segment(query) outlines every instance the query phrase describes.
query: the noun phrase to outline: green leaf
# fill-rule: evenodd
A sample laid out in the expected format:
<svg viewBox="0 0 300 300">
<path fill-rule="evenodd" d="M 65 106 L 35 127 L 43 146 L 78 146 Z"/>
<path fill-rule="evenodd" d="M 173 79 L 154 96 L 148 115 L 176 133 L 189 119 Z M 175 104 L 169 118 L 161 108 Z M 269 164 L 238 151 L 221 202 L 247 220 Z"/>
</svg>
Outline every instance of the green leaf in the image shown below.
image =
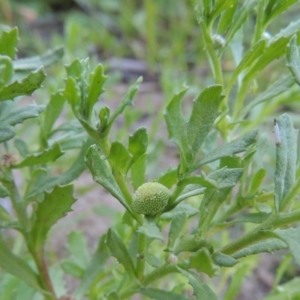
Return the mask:
<svg viewBox="0 0 300 300">
<path fill-rule="evenodd" d="M 210 20 L 214 20 L 225 10 L 229 8 L 230 8 L 235 5 L 236 0 L 231 0 L 225 1 L 221 0 L 217 0 L 217 1 L 211 13 Z"/>
<path fill-rule="evenodd" d="M 131 182 L 134 189 L 135 190 L 137 190 L 139 186 L 146 182 L 146 172 L 147 158 L 147 154 L 144 154 L 136 161 L 132 164 L 130 169 L 131 173 Z"/>
<path fill-rule="evenodd" d="M 186 297 L 186 296 L 163 290 L 152 288 L 145 288 L 140 290 L 140 294 L 141 294 L 151 299 L 158 300 L 167 300 L 165 299 L 172 300 L 187 300 L 191 298 Z"/>
<path fill-rule="evenodd" d="M 262 184 L 267 172 L 266 169 L 262 168 L 256 172 L 251 180 L 251 184 L 249 190 L 249 194 L 253 194 L 257 192 L 260 188 Z"/>
<path fill-rule="evenodd" d="M 85 106 L 87 110 L 87 114 L 90 118 L 94 105 L 98 101 L 99 97 L 104 91 L 104 90 L 103 86 L 107 78 L 108 77 L 104 75 L 103 65 L 99 64 L 90 75 L 88 87 L 88 92 Z"/>
<path fill-rule="evenodd" d="M 37 205 L 37 209 L 34 214 L 35 218 L 33 222 L 31 231 L 29 233 L 31 246 L 38 252 L 43 246 L 50 228 L 60 219 L 68 212 L 71 211 L 72 204 L 77 200 L 73 198 L 73 185 L 68 185 L 66 186 L 57 186 L 50 192 L 45 192 L 44 200 Z"/>
<path fill-rule="evenodd" d="M 252 223 L 259 224 L 266 220 L 270 215 L 270 213 L 260 212 L 258 213 L 252 213 L 246 214 L 239 216 L 228 222 L 227 222 L 228 224 L 245 223 Z"/>
<path fill-rule="evenodd" d="M 17 97 L 23 95 L 30 95 L 37 89 L 41 87 L 41 84 L 44 80 L 46 76 L 42 69 L 38 69 L 38 70 L 32 72 L 20 81 L 15 81 L 15 82 L 4 87 L 0 92 L 0 101 L 8 100 L 12 100 Z"/>
<path fill-rule="evenodd" d="M 300 265 L 300 255 L 299 257 L 300 249 L 300 229 L 299 227 L 297 228 L 281 229 L 277 229 L 276 228 L 275 233 L 280 239 L 286 243 L 288 247 L 290 252 L 298 265 Z"/>
<path fill-rule="evenodd" d="M 10 80 L 13 75 L 13 68 L 11 59 L 7 56 L 4 56 L 0 55 L 0 92 L 5 84 Z"/>
<path fill-rule="evenodd" d="M 3 31 L 1 36 L 0 39 L 0 54 L 9 56 L 10 58 L 14 58 L 16 55 L 16 47 L 18 40 L 18 29 L 16 26 L 9 31 Z"/>
<path fill-rule="evenodd" d="M 165 118 L 169 134 L 169 139 L 176 144 L 179 150 L 180 154 L 181 173 L 185 173 L 188 168 L 188 161 L 190 160 L 189 155 L 190 151 L 191 151 L 189 147 L 187 134 L 186 127 L 186 123 L 183 116 L 181 108 L 182 103 L 182 99 L 185 94 L 187 90 L 187 87 L 185 87 L 172 98 L 166 109 L 165 114 Z"/>
<path fill-rule="evenodd" d="M 170 168 L 156 180 L 155 181 L 162 184 L 167 187 L 170 188 L 175 184 L 177 183 L 177 168 Z"/>
<path fill-rule="evenodd" d="M 8 126 L 0 126 L 0 143 L 5 142 L 11 139 L 15 136 L 15 132 L 13 128 L 14 127 Z"/>
<path fill-rule="evenodd" d="M 211 173 L 206 177 L 213 180 L 217 181 L 217 189 L 222 189 L 235 186 L 241 177 L 243 173 L 243 169 L 241 168 L 229 168 L 225 167 L 223 168 L 218 170 Z"/>
<path fill-rule="evenodd" d="M 260 71 L 265 69 L 267 65 L 268 65 L 273 61 L 284 55 L 285 53 L 286 46 L 293 35 L 299 31 L 300 25 L 300 20 L 292 23 L 289 26 L 282 30 L 269 41 L 268 45 L 265 50 L 265 51 L 254 64 L 251 68 L 247 74 L 244 79 L 247 83 L 251 79 L 255 77 Z"/>
<path fill-rule="evenodd" d="M 74 113 L 77 118 L 78 118 L 78 112 L 80 105 L 80 92 L 79 88 L 76 83 L 76 80 L 72 77 L 68 77 L 66 81 L 64 93 L 63 93 L 68 102 L 71 106 Z"/>
<path fill-rule="evenodd" d="M 210 287 L 205 284 L 200 278 L 197 274 L 191 271 L 187 271 L 180 268 L 177 268 L 180 270 L 181 274 L 188 278 L 189 282 L 189 284 L 193 287 L 194 291 L 194 294 L 198 300 L 218 300 L 218 298 L 215 294 L 210 288 Z"/>
<path fill-rule="evenodd" d="M 281 250 L 287 248 L 287 244 L 281 240 L 276 238 L 269 238 L 271 239 L 264 240 L 247 247 L 240 250 L 236 252 L 231 256 L 236 259 L 237 259 L 251 255 L 252 255 L 264 252 L 272 253 L 275 251 Z"/>
<path fill-rule="evenodd" d="M 288 44 L 286 50 L 286 54 L 287 66 L 291 72 L 297 84 L 300 85 L 300 57 L 298 47 L 297 39 L 297 35 L 295 34 L 291 39 Z"/>
<path fill-rule="evenodd" d="M 4 186 L 0 185 L 0 198 L 4 198 L 10 195 L 10 194 L 6 188 Z"/>
<path fill-rule="evenodd" d="M 192 151 L 192 160 L 188 163 L 192 163 L 196 156 L 207 135 L 213 127 L 214 122 L 217 117 L 219 113 L 219 106 L 221 102 L 224 97 L 221 93 L 222 93 L 222 85 L 213 85 L 204 89 L 198 97 L 194 101 L 191 115 L 187 125 L 188 141 Z M 181 128 L 176 130 L 183 130 Z"/>
<path fill-rule="evenodd" d="M 0 120 L 0 124 L 3 126 L 8 125 L 13 126 L 20 123 L 23 123 L 26 119 L 38 117 L 41 112 L 45 110 L 45 105 L 39 105 L 32 104 L 19 108 L 17 108 L 6 115 L 1 117 Z"/>
<path fill-rule="evenodd" d="M 236 82 L 236 80 L 239 75 L 244 69 L 248 67 L 257 59 L 262 55 L 266 46 L 266 41 L 267 40 L 264 39 L 260 40 L 256 43 L 248 50 L 243 58 L 239 64 L 235 69 L 231 77 L 230 82 L 232 85 Z"/>
<path fill-rule="evenodd" d="M 273 19 L 277 16 L 284 12 L 293 4 L 298 2 L 298 0 L 280 0 L 274 1 L 270 0 L 269 5 L 270 7 L 271 5 L 271 9 L 268 9 L 268 6 L 266 10 L 267 13 L 265 19 L 265 23 L 267 24 Z"/>
<path fill-rule="evenodd" d="M 226 144 L 219 147 L 214 150 L 208 155 L 207 155 L 201 160 L 193 167 L 191 168 L 190 172 L 194 171 L 203 165 L 221 158 L 223 157 L 230 156 L 234 154 L 242 152 L 246 150 L 248 146 L 256 142 L 257 138 L 258 131 L 257 130 L 253 130 L 238 138 Z"/>
<path fill-rule="evenodd" d="M 275 208 L 278 213 L 281 203 L 283 199 L 288 193 L 292 187 L 295 181 L 296 168 L 297 156 L 297 145 L 298 131 L 293 128 L 292 122 L 290 118 L 287 114 L 282 114 L 277 122 L 279 130 L 279 135 L 280 143 L 276 147 L 276 158 L 275 181 Z"/>
<path fill-rule="evenodd" d="M 61 151 L 60 146 L 59 144 L 55 143 L 53 147 L 45 150 L 41 153 L 34 154 L 25 158 L 23 161 L 18 164 L 14 165 L 13 168 L 20 168 L 32 166 L 41 164 L 45 164 L 49 162 L 54 161 L 58 158 L 64 154 L 65 153 Z"/>
<path fill-rule="evenodd" d="M 199 210 L 188 204 L 181 204 L 179 205 L 178 205 L 173 209 L 169 212 L 164 213 L 161 215 L 161 219 L 163 219 L 169 221 L 173 219 L 178 214 L 186 213 L 188 217 L 189 218 L 199 213 Z"/>
<path fill-rule="evenodd" d="M 82 277 L 78 287 L 75 291 L 74 294 L 77 300 L 81 300 L 99 274 L 104 270 L 105 264 L 109 257 L 110 257 L 110 253 L 108 248 L 105 243 L 106 236 L 105 235 L 100 238 L 98 246 L 89 263 Z"/>
<path fill-rule="evenodd" d="M 120 300 L 120 298 L 116 291 L 113 291 L 111 292 L 106 296 L 107 300 Z"/>
<path fill-rule="evenodd" d="M 170 229 L 168 235 L 168 241 L 167 248 L 165 251 L 173 252 L 174 249 L 173 248 L 175 243 L 181 232 L 184 228 L 184 226 L 188 218 L 188 214 L 187 213 L 183 211 L 184 212 L 180 212 L 174 215 L 174 218 L 172 219 Z"/>
<path fill-rule="evenodd" d="M 32 270 L 26 262 L 14 254 L 4 241 L 1 235 L 0 236 L 0 266 L 3 270 L 4 271 L 9 273 L 12 274 L 26 283 L 30 286 L 37 290 L 41 291 L 42 290 L 40 286 L 37 274 Z"/>
<path fill-rule="evenodd" d="M 47 51 L 46 53 L 40 56 L 36 56 L 27 58 L 18 59 L 13 61 L 13 64 L 14 70 L 18 71 L 22 71 L 33 70 L 40 68 L 41 66 L 45 67 L 50 65 L 56 62 L 61 60 L 64 54 L 64 48 L 62 47 L 55 48 L 57 49 Z"/>
<path fill-rule="evenodd" d="M 266 90 L 259 95 L 247 105 L 244 108 L 241 113 L 242 117 L 246 115 L 248 112 L 252 110 L 252 108 L 259 104 L 272 99 L 275 97 L 280 95 L 290 89 L 290 88 L 295 82 L 293 78 L 290 74 L 279 77 L 273 84 L 272 84 L 268 86 Z"/>
<path fill-rule="evenodd" d="M 231 256 L 224 254 L 220 252 L 214 252 L 212 256 L 214 263 L 221 267 L 232 267 L 238 263 L 238 261 Z"/>
<path fill-rule="evenodd" d="M 290 299 L 297 300 L 300 296 L 299 286 L 300 284 L 300 277 L 296 277 L 278 286 L 270 292 L 270 294 L 265 297 L 264 300 L 277 300 Z"/>
<path fill-rule="evenodd" d="M 139 157 L 140 157 L 146 153 L 148 144 L 148 136 L 147 131 L 145 127 L 140 127 L 142 128 L 138 128 L 133 134 L 134 135 L 129 136 L 129 142 L 128 149 L 136 161 Z"/>
<path fill-rule="evenodd" d="M 134 281 L 136 278 L 136 272 L 131 258 L 125 245 L 123 241 L 116 231 L 114 229 L 110 228 L 107 234 L 106 243 L 109 248 L 112 255 L 113 256 L 124 266 L 125 270 Z"/>
<path fill-rule="evenodd" d="M 124 175 L 126 174 L 129 168 L 132 157 L 125 147 L 124 147 L 122 143 L 118 142 L 113 142 L 111 145 L 110 152 L 108 158 L 113 173 L 118 172 L 119 172 Z"/>
<path fill-rule="evenodd" d="M 90 170 L 93 176 L 93 180 L 105 188 L 130 212 L 131 212 L 131 209 L 127 203 L 125 198 L 116 182 L 108 165 L 104 158 L 101 157 L 98 150 L 96 145 L 92 145 L 88 150 L 85 157 L 85 161 L 87 166 Z"/>
<path fill-rule="evenodd" d="M 189 264 L 189 268 L 197 270 L 198 272 L 202 272 L 206 274 L 211 277 L 215 275 L 217 268 L 214 264 L 214 262 L 211 255 L 208 250 L 209 249 L 204 248 L 194 253 L 190 256 Z"/>
<path fill-rule="evenodd" d="M 44 112 L 44 116 L 43 129 L 47 137 L 49 136 L 53 126 L 55 122 L 58 118 L 63 108 L 65 102 L 65 98 L 63 97 L 61 93 L 58 92 L 51 95 L 50 101 L 46 107 L 45 111 Z"/>
<path fill-rule="evenodd" d="M 256 4 L 256 0 L 245 1 L 244 3 L 240 10 L 236 12 L 234 19 L 229 23 L 231 23 L 228 31 L 226 35 L 226 44 L 228 44 L 232 39 L 236 33 L 240 28 L 246 21 L 249 16 L 251 15 L 251 11 L 255 8 Z"/>
<path fill-rule="evenodd" d="M 83 275 L 84 270 L 74 261 L 70 259 L 67 259 L 62 261 L 61 266 L 64 272 L 72 276 L 73 277 L 80 279 Z"/>
<path fill-rule="evenodd" d="M 211 248 L 211 244 L 205 239 L 200 237 L 197 235 L 183 235 L 185 236 L 181 236 L 178 240 L 177 238 L 174 249 L 175 254 L 178 254 L 182 252 L 195 252 L 204 247 L 209 248 Z"/>
<path fill-rule="evenodd" d="M 122 100 L 120 104 L 119 104 L 114 112 L 111 117 L 108 124 L 108 129 L 110 129 L 115 120 L 124 110 L 127 106 L 132 105 L 133 101 L 134 98 L 139 88 L 139 86 L 142 81 L 142 77 L 139 77 L 135 83 L 129 87 L 129 89 L 125 96 Z"/>
<path fill-rule="evenodd" d="M 228 28 L 231 24 L 238 4 L 238 0 L 235 0 L 231 7 L 227 8 L 222 14 L 219 21 L 218 26 L 218 30 L 217 30 L 219 34 L 224 34 L 227 30 Z"/>
<path fill-rule="evenodd" d="M 138 228 L 137 232 L 141 233 L 150 238 L 162 240 L 164 240 L 164 239 L 161 232 L 156 223 L 155 218 L 147 217 L 145 217 L 143 223 L 143 225 L 139 227 Z"/>
<path fill-rule="evenodd" d="M 79 80 L 84 76 L 86 75 L 86 70 L 88 62 L 88 58 L 80 60 L 77 58 L 70 64 L 65 66 L 67 74 L 69 77 L 73 77 L 75 79 L 79 79 Z"/>
<path fill-rule="evenodd" d="M 144 256 L 145 261 L 151 266 L 155 268 L 161 268 L 164 264 L 161 260 L 154 255 L 150 253 L 145 253 Z"/>
</svg>

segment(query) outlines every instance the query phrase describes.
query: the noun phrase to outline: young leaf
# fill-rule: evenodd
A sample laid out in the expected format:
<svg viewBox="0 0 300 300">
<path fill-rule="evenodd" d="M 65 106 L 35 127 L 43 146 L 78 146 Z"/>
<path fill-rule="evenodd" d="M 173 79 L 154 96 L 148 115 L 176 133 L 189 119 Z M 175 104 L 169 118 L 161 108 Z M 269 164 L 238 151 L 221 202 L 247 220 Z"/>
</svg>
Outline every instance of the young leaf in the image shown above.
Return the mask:
<svg viewBox="0 0 300 300">
<path fill-rule="evenodd" d="M 241 177 L 243 173 L 243 169 L 241 168 L 229 168 L 225 167 L 223 168 L 218 170 L 211 173 L 206 177 L 213 180 L 217 181 L 217 189 L 222 189 L 235 186 Z"/>
<path fill-rule="evenodd" d="M 93 176 L 94 181 L 98 183 L 108 190 L 130 213 L 131 209 L 128 204 L 119 187 L 116 182 L 108 165 L 106 161 L 100 155 L 96 145 L 92 145 L 88 150 L 85 157 L 85 161 L 87 166 L 90 170 Z"/>
<path fill-rule="evenodd" d="M 57 186 L 50 192 L 45 192 L 44 200 L 40 203 L 38 203 L 37 209 L 34 214 L 35 218 L 32 225 L 31 231 L 29 232 L 30 242 L 31 247 L 38 251 L 42 248 L 47 237 L 47 235 L 51 227 L 68 212 L 71 211 L 71 206 L 77 200 L 73 198 L 73 185 L 68 185 L 64 186 Z"/>
<path fill-rule="evenodd" d="M 275 230 L 275 234 L 283 241 L 287 244 L 288 247 L 290 252 L 294 258 L 297 264 L 300 265 L 300 255 L 299 257 L 300 249 L 300 238 L 299 232 L 300 234 L 300 229 L 299 227 L 297 228 L 281 229 L 277 229 Z"/>
<path fill-rule="evenodd" d="M 4 241 L 1 235 L 0 236 L 0 266 L 4 271 L 14 275 L 35 289 L 40 291 L 42 290 L 37 276 L 35 273 L 27 263 L 14 254 Z"/>
<path fill-rule="evenodd" d="M 31 95 L 34 91 L 40 87 L 46 76 L 42 69 L 38 69 L 38 70 L 32 72 L 20 81 L 15 81 L 15 82 L 4 87 L 0 92 L 0 101 L 8 100 L 12 100 L 18 96 L 25 95 Z"/>
<path fill-rule="evenodd" d="M 81 300 L 90 287 L 93 283 L 96 278 L 101 272 L 104 268 L 106 262 L 110 256 L 110 253 L 108 248 L 105 243 L 106 236 L 105 235 L 100 238 L 100 240 L 98 246 L 89 263 L 88 267 L 86 268 L 85 272 L 82 277 L 78 287 L 75 291 L 74 294 L 77 300 Z"/>
<path fill-rule="evenodd" d="M 186 296 L 163 290 L 152 288 L 144 288 L 140 290 L 140 294 L 141 294 L 151 299 L 158 300 L 167 300 L 165 299 L 172 300 L 187 300 L 191 298 L 186 297 Z"/>
<path fill-rule="evenodd" d="M 208 155 L 206 156 L 192 167 L 190 171 L 191 172 L 195 171 L 197 169 L 203 165 L 221 158 L 245 151 L 249 145 L 253 144 L 257 139 L 258 130 L 253 130 L 238 138 L 222 146 L 217 148 Z"/>
<path fill-rule="evenodd" d="M 235 5 L 236 0 L 227 0 L 229 1 L 218 0 L 215 5 L 211 13 L 210 20 L 214 20 L 225 10 L 229 8 L 230 8 Z"/>
<path fill-rule="evenodd" d="M 61 93 L 57 92 L 57 93 L 51 95 L 50 101 L 47 106 L 44 112 L 44 116 L 43 129 L 46 136 L 47 137 L 49 136 L 53 126 L 55 122 L 59 116 L 63 108 L 64 102 L 65 104 L 65 99 Z"/>
<path fill-rule="evenodd" d="M 10 58 L 14 58 L 16 55 L 16 47 L 18 40 L 18 28 L 16 27 L 14 28 L 13 28 L 9 31 L 3 31 L 1 36 L 0 39 L 0 54 L 9 56 Z"/>
<path fill-rule="evenodd" d="M 296 171 L 297 153 L 297 143 L 298 131 L 293 128 L 292 122 L 290 118 L 287 114 L 282 114 L 278 120 L 279 134 L 280 144 L 276 146 L 276 158 L 275 181 L 275 208 L 277 212 L 279 212 L 281 203 L 283 199 L 287 194 L 290 190 L 294 184 Z"/>
<path fill-rule="evenodd" d="M 141 127 L 134 132 L 133 135 L 129 136 L 129 142 L 128 149 L 130 153 L 131 153 L 135 160 L 139 158 L 141 156 L 146 153 L 147 148 L 148 144 L 148 136 L 147 131 L 145 127 Z"/>
<path fill-rule="evenodd" d="M 21 162 L 13 166 L 13 168 L 20 168 L 32 166 L 41 164 L 45 164 L 49 162 L 54 161 L 64 154 L 65 153 L 61 151 L 59 143 L 55 143 L 53 147 L 45 150 L 41 153 L 31 155 L 26 158 Z"/>
<path fill-rule="evenodd" d="M 286 51 L 287 66 L 290 70 L 297 84 L 300 85 L 300 57 L 298 49 L 297 37 L 296 33 L 291 39 L 287 46 Z"/>
<path fill-rule="evenodd" d="M 122 143 L 118 142 L 113 142 L 111 145 L 110 153 L 109 154 L 108 159 L 112 168 L 112 172 L 120 172 L 124 175 L 127 173 L 132 157 L 125 147 L 124 147 Z"/>
<path fill-rule="evenodd" d="M 139 186 L 146 182 L 146 170 L 147 158 L 147 154 L 143 154 L 139 159 L 132 164 L 130 170 L 131 182 L 134 189 L 135 190 L 137 190 Z"/>
<path fill-rule="evenodd" d="M 141 233 L 148 237 L 148 238 L 164 240 L 164 239 L 159 228 L 157 227 L 156 223 L 155 218 L 147 217 L 145 217 L 143 223 L 143 225 L 138 228 L 137 232 Z"/>
<path fill-rule="evenodd" d="M 194 101 L 192 112 L 189 120 L 187 124 L 187 130 L 188 142 L 191 148 L 192 152 L 192 160 L 188 163 L 192 163 L 196 156 L 207 135 L 211 129 L 219 113 L 219 106 L 221 102 L 224 97 L 221 93 L 222 93 L 222 85 L 213 85 L 204 89 L 198 97 Z"/>
<path fill-rule="evenodd" d="M 145 261 L 151 266 L 155 268 L 161 268 L 164 264 L 161 260 L 154 255 L 150 253 L 145 253 L 144 256 Z"/>
<path fill-rule="evenodd" d="M 197 274 L 191 271 L 187 271 L 181 268 L 178 268 L 182 275 L 183 275 L 188 278 L 189 282 L 189 284 L 193 287 L 194 291 L 194 295 L 195 295 L 197 299 L 206 300 L 218 300 L 218 298 L 215 294 L 210 288 L 210 287 L 205 284 L 200 278 Z"/>
<path fill-rule="evenodd" d="M 179 150 L 180 154 L 180 159 L 181 169 L 180 173 L 185 173 L 188 169 L 188 162 L 190 159 L 190 153 L 191 151 L 188 145 L 188 140 L 186 127 L 186 123 L 183 116 L 181 106 L 182 99 L 185 94 L 187 90 L 187 87 L 185 87 L 172 98 L 166 109 L 165 114 L 165 118 L 169 134 L 169 139 L 176 144 Z"/>
<path fill-rule="evenodd" d="M 207 240 L 196 235 L 186 235 L 182 236 L 176 241 L 175 246 L 174 253 L 177 254 L 181 253 L 182 252 L 195 252 L 202 248 L 211 248 L 211 245 Z"/>
<path fill-rule="evenodd" d="M 123 98 L 121 102 L 117 107 L 110 119 L 109 121 L 108 128 L 110 128 L 114 122 L 117 117 L 122 113 L 127 106 L 132 105 L 133 101 L 134 98 L 139 88 L 139 86 L 142 81 L 142 77 L 139 77 L 135 83 L 131 86 L 130 87 L 124 98 Z"/>
<path fill-rule="evenodd" d="M 42 66 L 45 67 L 51 65 L 56 62 L 61 60 L 64 54 L 64 48 L 62 47 L 55 48 L 57 49 L 47 51 L 46 53 L 40 56 L 36 56 L 27 58 L 17 59 L 13 61 L 13 64 L 14 70 L 19 71 L 35 70 Z"/>
<path fill-rule="evenodd" d="M 98 100 L 100 95 L 104 92 L 104 90 L 103 86 L 107 78 L 104 74 L 103 66 L 100 63 L 90 75 L 88 87 L 88 92 L 86 102 L 87 115 L 89 119 L 90 118 L 93 108 L 95 104 Z"/>
<path fill-rule="evenodd" d="M 173 185 L 177 183 L 177 169 L 175 168 L 170 168 L 156 180 L 155 181 L 160 183 L 164 185 L 169 188 L 171 188 Z"/>
<path fill-rule="evenodd" d="M 231 24 L 235 14 L 238 3 L 238 0 L 235 0 L 231 7 L 227 8 L 222 14 L 219 21 L 218 26 L 218 30 L 217 30 L 219 34 L 224 34 L 227 30 Z"/>
<path fill-rule="evenodd" d="M 116 231 L 114 229 L 110 228 L 107 234 L 106 243 L 109 248 L 111 253 L 124 267 L 126 271 L 132 279 L 136 280 L 136 272 L 133 263 L 126 247 L 123 241 Z"/>
</svg>

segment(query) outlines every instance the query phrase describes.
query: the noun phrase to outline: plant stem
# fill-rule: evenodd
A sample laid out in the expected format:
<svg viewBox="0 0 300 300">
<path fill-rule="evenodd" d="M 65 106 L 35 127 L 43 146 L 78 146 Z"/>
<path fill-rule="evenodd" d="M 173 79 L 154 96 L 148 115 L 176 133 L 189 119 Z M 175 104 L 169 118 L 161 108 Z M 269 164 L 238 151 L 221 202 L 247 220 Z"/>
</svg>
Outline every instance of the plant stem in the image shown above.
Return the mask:
<svg viewBox="0 0 300 300">
<path fill-rule="evenodd" d="M 248 86 L 248 80 L 246 81 L 243 80 L 241 84 L 240 88 L 237 95 L 237 98 L 234 104 L 233 114 L 233 118 L 235 122 L 236 121 L 240 118 L 241 118 L 240 113 L 243 107 Z"/>
<path fill-rule="evenodd" d="M 44 289 L 49 292 L 49 296 L 48 294 L 44 296 L 46 300 L 52 300 L 57 299 L 55 293 L 50 276 L 48 271 L 48 267 L 45 260 L 42 249 L 36 251 L 32 249 L 29 249 L 34 259 L 39 272 L 41 284 Z"/>
<path fill-rule="evenodd" d="M 142 281 L 144 278 L 145 258 L 144 257 L 146 249 L 147 241 L 147 237 L 142 233 L 138 233 L 138 237 L 137 254 L 137 276 L 140 281 Z"/>
<path fill-rule="evenodd" d="M 202 21 L 201 19 L 200 24 L 204 38 L 204 41 L 207 54 L 208 55 L 210 64 L 216 83 L 219 84 L 223 85 L 223 77 L 221 65 L 220 60 L 214 48 L 213 43 L 211 36 L 211 35 L 203 20 Z"/>
</svg>

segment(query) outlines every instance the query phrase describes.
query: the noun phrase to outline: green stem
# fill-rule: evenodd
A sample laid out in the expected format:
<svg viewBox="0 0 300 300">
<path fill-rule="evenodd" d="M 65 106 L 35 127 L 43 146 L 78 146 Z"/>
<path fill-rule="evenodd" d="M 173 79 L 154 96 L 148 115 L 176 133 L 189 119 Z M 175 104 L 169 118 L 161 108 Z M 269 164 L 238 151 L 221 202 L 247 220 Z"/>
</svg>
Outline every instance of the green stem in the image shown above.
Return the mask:
<svg viewBox="0 0 300 300">
<path fill-rule="evenodd" d="M 34 259 L 39 272 L 40 280 L 43 288 L 49 293 L 44 295 L 45 299 L 46 300 L 53 300 L 57 299 L 48 270 L 48 266 L 47 265 L 43 254 L 43 250 L 41 249 L 37 251 L 30 249 L 30 251 Z"/>
<path fill-rule="evenodd" d="M 147 239 L 146 235 L 142 233 L 138 233 L 138 237 L 137 254 L 137 276 L 140 281 L 142 281 L 144 278 L 145 258 L 144 257 L 146 251 Z"/>
<path fill-rule="evenodd" d="M 243 80 L 241 84 L 240 88 L 237 95 L 237 98 L 234 104 L 233 115 L 234 122 L 240 119 L 241 118 L 240 113 L 243 107 L 244 102 L 245 100 L 246 94 L 248 87 L 248 80 L 246 81 Z"/>
<path fill-rule="evenodd" d="M 258 2 L 257 11 L 257 16 L 255 24 L 255 29 L 252 41 L 252 45 L 254 45 L 261 37 L 264 30 L 264 20 L 265 12 L 264 8 L 265 2 L 266 1 L 262 0 Z"/>
<path fill-rule="evenodd" d="M 204 38 L 204 41 L 207 54 L 208 55 L 210 64 L 216 83 L 223 85 L 223 77 L 221 65 L 219 56 L 217 54 L 214 48 L 213 43 L 211 36 L 211 35 L 203 20 L 202 21 L 201 19 L 200 24 Z"/>
</svg>

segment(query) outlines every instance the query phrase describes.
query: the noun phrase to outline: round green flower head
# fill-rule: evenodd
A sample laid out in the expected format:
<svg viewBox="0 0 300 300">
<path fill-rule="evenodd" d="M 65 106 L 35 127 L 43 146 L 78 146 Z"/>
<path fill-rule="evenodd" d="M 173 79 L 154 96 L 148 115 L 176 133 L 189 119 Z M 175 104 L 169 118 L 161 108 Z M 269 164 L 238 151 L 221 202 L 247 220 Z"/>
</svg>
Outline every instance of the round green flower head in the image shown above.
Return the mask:
<svg viewBox="0 0 300 300">
<path fill-rule="evenodd" d="M 147 182 L 140 186 L 136 191 L 133 197 L 132 207 L 135 211 L 140 214 L 150 215 L 154 215 L 159 213 L 163 211 L 167 204 L 170 197 L 170 193 L 167 187 L 159 183 L 155 182 Z"/>
</svg>

